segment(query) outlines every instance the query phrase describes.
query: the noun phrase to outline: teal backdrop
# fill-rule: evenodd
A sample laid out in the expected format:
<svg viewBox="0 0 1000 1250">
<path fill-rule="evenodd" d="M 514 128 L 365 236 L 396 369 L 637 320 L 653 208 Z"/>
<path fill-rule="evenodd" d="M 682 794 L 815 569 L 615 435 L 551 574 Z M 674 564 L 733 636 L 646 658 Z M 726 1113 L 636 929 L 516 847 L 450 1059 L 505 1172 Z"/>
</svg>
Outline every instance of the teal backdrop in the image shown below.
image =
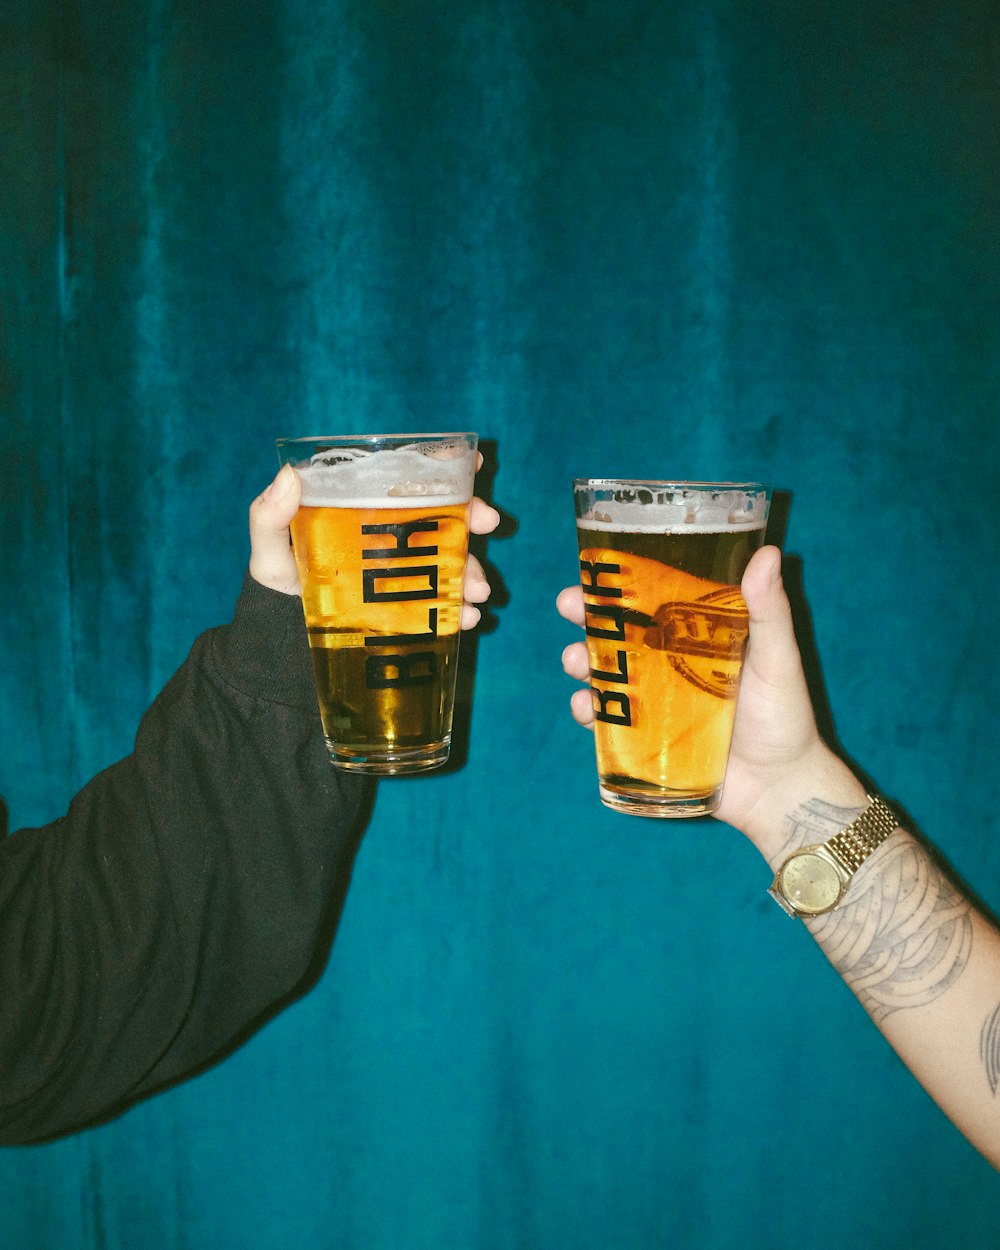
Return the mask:
<svg viewBox="0 0 1000 1250">
<path fill-rule="evenodd" d="M 0 788 L 12 829 L 56 818 L 88 776 L 127 752 L 139 717 L 201 630 L 228 618 L 247 558 L 245 507 L 272 477 L 276 435 L 477 428 L 489 452 L 483 486 L 506 519 L 484 551 L 497 591 L 487 628 L 465 647 L 466 714 L 453 770 L 381 787 L 329 965 L 313 989 L 220 1066 L 101 1127 L 47 1146 L 0 1151 L 2 1250 L 603 1250 L 997 1246 L 1000 1232 L 998 1179 L 911 1079 L 805 933 L 768 900 L 766 866 L 735 831 L 712 821 L 668 825 L 611 814 L 598 804 L 590 738 L 570 722 L 559 652 L 573 635 L 552 604 L 576 572 L 569 478 L 578 474 L 765 479 L 787 495 L 783 541 L 826 724 L 990 905 L 1000 900 L 996 806 L 1000 17 L 995 0 L 689 0 L 134 0 L 4 0 L 0 17 L 0 470 L 2 645 Z"/>
</svg>

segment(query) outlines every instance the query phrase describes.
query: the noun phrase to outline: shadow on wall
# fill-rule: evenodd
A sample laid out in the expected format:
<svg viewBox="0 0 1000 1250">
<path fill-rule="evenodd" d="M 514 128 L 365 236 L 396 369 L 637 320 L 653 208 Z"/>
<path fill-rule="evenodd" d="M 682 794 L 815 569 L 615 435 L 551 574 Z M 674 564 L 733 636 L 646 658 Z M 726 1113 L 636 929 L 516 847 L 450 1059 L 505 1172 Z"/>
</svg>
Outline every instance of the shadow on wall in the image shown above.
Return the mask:
<svg viewBox="0 0 1000 1250">
<path fill-rule="evenodd" d="M 777 490 L 773 493 L 767 526 L 766 541 L 782 549 L 781 571 L 784 587 L 790 603 L 796 640 L 800 653 L 804 672 L 820 735 L 837 753 L 848 759 L 838 741 L 816 642 L 811 614 L 804 590 L 803 564 L 800 557 L 789 554 L 783 549 L 792 502 L 791 492 Z M 852 768 L 858 767 L 852 761 L 848 760 Z"/>
</svg>

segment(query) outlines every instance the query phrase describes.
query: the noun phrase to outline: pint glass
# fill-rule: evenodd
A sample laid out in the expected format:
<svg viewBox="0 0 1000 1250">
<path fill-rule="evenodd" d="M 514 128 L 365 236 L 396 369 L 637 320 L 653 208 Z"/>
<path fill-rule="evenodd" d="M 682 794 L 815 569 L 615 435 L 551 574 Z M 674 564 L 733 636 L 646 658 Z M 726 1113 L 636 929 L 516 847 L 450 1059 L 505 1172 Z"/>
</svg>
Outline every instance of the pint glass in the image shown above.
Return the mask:
<svg viewBox="0 0 1000 1250">
<path fill-rule="evenodd" d="M 702 483 L 580 478 L 574 488 L 600 795 L 606 806 L 631 814 L 660 817 L 686 817 L 710 813 L 718 804 L 727 763 L 748 620 L 739 585 L 750 556 L 763 542 L 771 489 L 755 483 Z"/>
<path fill-rule="evenodd" d="M 475 433 L 341 436 L 277 440 L 279 460 L 294 467 L 302 482 L 302 503 L 292 523 L 292 539 L 325 736 L 333 765 L 349 770 L 382 775 L 421 772 L 446 763 L 450 748 L 470 507 L 476 463 Z"/>
</svg>

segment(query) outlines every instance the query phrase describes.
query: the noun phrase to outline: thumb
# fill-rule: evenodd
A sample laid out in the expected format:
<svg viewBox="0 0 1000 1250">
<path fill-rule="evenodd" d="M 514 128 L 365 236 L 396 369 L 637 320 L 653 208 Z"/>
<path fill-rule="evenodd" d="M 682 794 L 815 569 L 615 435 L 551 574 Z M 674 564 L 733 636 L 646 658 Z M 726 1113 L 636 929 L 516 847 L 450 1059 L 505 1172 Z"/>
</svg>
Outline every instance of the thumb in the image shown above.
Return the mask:
<svg viewBox="0 0 1000 1250">
<path fill-rule="evenodd" d="M 298 508 L 301 496 L 301 484 L 297 474 L 289 465 L 284 465 L 271 484 L 250 506 L 249 519 L 251 550 L 249 569 L 252 577 L 262 585 L 287 594 L 301 593 L 291 547 L 288 527 Z"/>
<path fill-rule="evenodd" d="M 741 588 L 750 618 L 748 663 L 752 663 L 757 674 L 770 684 L 778 685 L 801 680 L 801 662 L 795 637 L 791 609 L 781 578 L 781 553 L 775 546 L 765 546 L 753 555 L 745 571 Z"/>
</svg>

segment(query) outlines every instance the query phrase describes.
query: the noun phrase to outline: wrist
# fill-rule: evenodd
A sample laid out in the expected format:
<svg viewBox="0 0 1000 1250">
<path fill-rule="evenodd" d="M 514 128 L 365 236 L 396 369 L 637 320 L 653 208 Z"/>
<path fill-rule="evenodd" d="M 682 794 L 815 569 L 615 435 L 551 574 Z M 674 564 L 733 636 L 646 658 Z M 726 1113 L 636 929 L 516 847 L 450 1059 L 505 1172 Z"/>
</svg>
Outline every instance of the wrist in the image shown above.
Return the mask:
<svg viewBox="0 0 1000 1250">
<path fill-rule="evenodd" d="M 220 673 L 229 685 L 252 697 L 297 707 L 318 714 L 314 678 L 300 599 L 263 585 L 249 573 L 245 578 L 232 623 L 213 634 L 213 650 Z"/>
<path fill-rule="evenodd" d="M 868 803 L 868 792 L 865 786 L 844 762 L 822 743 L 817 741 L 816 747 L 793 769 L 763 791 L 738 827 L 759 850 L 772 869 L 777 867 L 787 850 L 789 829 L 796 813 L 806 804 L 817 800 L 838 808 L 862 810 Z"/>
</svg>

